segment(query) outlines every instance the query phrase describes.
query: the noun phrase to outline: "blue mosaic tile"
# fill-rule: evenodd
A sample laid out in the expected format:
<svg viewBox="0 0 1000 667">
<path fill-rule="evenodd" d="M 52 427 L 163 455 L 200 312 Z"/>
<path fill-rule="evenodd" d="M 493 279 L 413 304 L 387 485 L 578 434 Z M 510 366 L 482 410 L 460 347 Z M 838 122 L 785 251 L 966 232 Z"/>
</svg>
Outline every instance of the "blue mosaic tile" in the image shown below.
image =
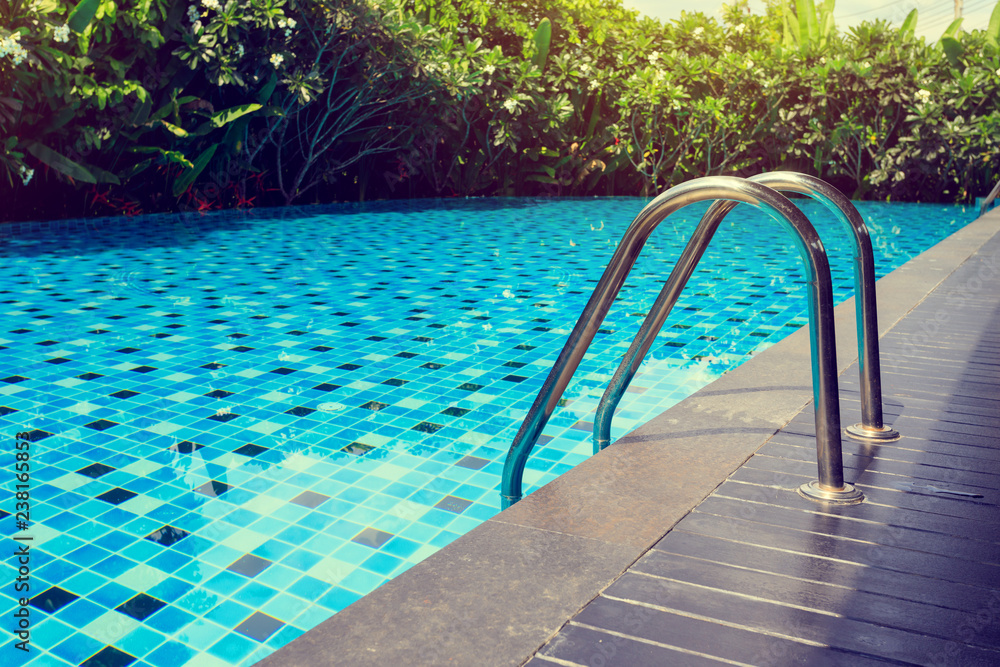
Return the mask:
<svg viewBox="0 0 1000 667">
<path fill-rule="evenodd" d="M 146 661 L 150 664 L 156 667 L 173 667 L 176 665 L 182 665 L 196 657 L 198 652 L 194 649 L 178 642 L 171 641 L 164 644 L 148 655 Z"/>
<path fill-rule="evenodd" d="M 45 646 L 46 650 L 50 650 L 59 644 L 68 636 L 73 632 L 72 627 L 53 617 L 49 617 L 42 620 L 34 620 L 31 632 L 31 636 L 33 647 L 36 645 Z"/>
<path fill-rule="evenodd" d="M 237 634 L 230 634 L 218 642 L 208 649 L 208 653 L 234 664 L 240 664 L 242 660 L 256 650 L 258 645 L 257 642 Z"/>
<path fill-rule="evenodd" d="M 127 600 L 135 596 L 136 592 L 114 582 L 109 582 L 99 589 L 88 595 L 88 599 L 99 604 L 112 609 L 123 603 Z"/>
<path fill-rule="evenodd" d="M 0 427 L 32 433 L 32 513 L 47 533 L 31 559 L 39 602 L 32 657 L 5 665 L 91 665 L 135 657 L 134 667 L 194 666 L 208 654 L 227 665 L 248 666 L 498 512 L 499 473 L 509 444 L 615 245 L 644 200 L 623 198 L 602 200 L 478 200 L 399 203 L 7 225 L 0 229 Z M 807 322 L 798 255 L 769 218 L 738 207 L 725 222 L 616 413 L 613 438 L 631 430 Z M 692 209 L 655 232 L 526 466 L 525 491 L 532 492 L 590 455 L 590 426 L 599 396 L 703 209 Z M 879 274 L 888 272 L 972 220 L 960 207 L 859 204 L 871 230 Z M 854 282 L 850 246 L 840 225 L 821 206 L 802 202 L 829 249 L 837 299 L 849 298 Z M 113 611 L 135 598 L 164 603 L 140 618 Z M 109 645 L 105 636 L 117 614 L 121 635 Z M 15 530 L 4 505 L 0 531 Z"/>
<path fill-rule="evenodd" d="M 53 654 L 71 663 L 77 665 L 83 663 L 91 656 L 103 650 L 104 646 L 98 641 L 80 633 L 73 633 L 70 637 L 51 650 Z"/>
<path fill-rule="evenodd" d="M 219 637 L 223 635 L 225 631 L 222 626 L 199 617 L 186 626 L 184 630 L 177 635 L 177 639 L 183 642 L 184 644 L 202 652 L 218 641 Z"/>
<path fill-rule="evenodd" d="M 277 590 L 256 582 L 250 582 L 244 586 L 237 592 L 231 595 L 232 599 L 242 603 L 252 608 L 259 609 L 269 600 L 277 594 Z"/>
<path fill-rule="evenodd" d="M 64 582 L 67 587 L 83 597 L 87 597 L 92 593 L 107 583 L 107 578 L 91 571 L 83 570 Z"/>
<path fill-rule="evenodd" d="M 146 625 L 167 635 L 170 635 L 180 630 L 194 620 L 194 616 L 172 606 L 168 606 L 150 617 L 144 621 Z"/>
</svg>

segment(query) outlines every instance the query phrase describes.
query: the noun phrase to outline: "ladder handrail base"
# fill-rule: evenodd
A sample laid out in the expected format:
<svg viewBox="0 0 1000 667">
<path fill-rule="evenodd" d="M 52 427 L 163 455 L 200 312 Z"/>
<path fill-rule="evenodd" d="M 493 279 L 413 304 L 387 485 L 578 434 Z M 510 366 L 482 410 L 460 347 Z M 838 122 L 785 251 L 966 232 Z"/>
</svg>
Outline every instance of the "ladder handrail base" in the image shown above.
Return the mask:
<svg viewBox="0 0 1000 667">
<path fill-rule="evenodd" d="M 826 489 L 821 486 L 818 481 L 811 481 L 800 486 L 797 491 L 800 495 L 809 500 L 838 505 L 850 505 L 862 503 L 865 499 L 864 494 L 851 484 L 845 483 L 841 489 Z"/>
<path fill-rule="evenodd" d="M 844 434 L 852 439 L 864 442 L 889 442 L 898 440 L 902 437 L 899 432 L 885 425 L 880 429 L 875 429 L 868 427 L 861 423 L 858 423 L 844 428 Z"/>
</svg>

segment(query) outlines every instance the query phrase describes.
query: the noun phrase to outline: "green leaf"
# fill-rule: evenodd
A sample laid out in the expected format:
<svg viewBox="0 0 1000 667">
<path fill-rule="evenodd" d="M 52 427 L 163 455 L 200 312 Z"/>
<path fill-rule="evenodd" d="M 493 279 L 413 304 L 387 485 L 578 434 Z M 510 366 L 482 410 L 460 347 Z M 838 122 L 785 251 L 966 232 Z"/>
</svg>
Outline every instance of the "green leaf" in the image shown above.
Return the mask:
<svg viewBox="0 0 1000 667">
<path fill-rule="evenodd" d="M 190 135 L 187 131 L 180 127 L 164 120 L 161 120 L 162 125 L 169 131 L 176 136 L 182 138 L 188 137 Z"/>
<path fill-rule="evenodd" d="M 0 96 L 0 103 L 15 112 L 20 112 L 23 107 L 23 101 L 10 97 L 4 97 Z"/>
<path fill-rule="evenodd" d="M 151 107 L 151 97 L 141 88 L 136 91 L 139 99 L 139 103 L 134 109 L 128 121 L 131 126 L 140 126 L 146 123 L 149 118 Z"/>
<path fill-rule="evenodd" d="M 167 161 L 176 163 L 188 168 L 193 168 L 194 164 L 182 153 L 178 151 L 171 151 L 159 149 L 159 151 Z"/>
<path fill-rule="evenodd" d="M 193 168 L 184 172 L 175 179 L 172 190 L 175 197 L 178 197 L 186 191 L 200 174 L 207 166 L 219 145 L 214 144 L 199 155 L 193 163 Z"/>
<path fill-rule="evenodd" d="M 35 9 L 40 13 L 52 13 L 58 9 L 58 2 L 55 0 L 38 0 L 35 4 Z"/>
<path fill-rule="evenodd" d="M 918 17 L 918 9 L 913 9 L 906 17 L 900 29 L 901 33 L 912 38 L 914 35 Z"/>
<path fill-rule="evenodd" d="M 152 164 L 154 158 L 149 158 L 134 165 L 126 171 L 122 173 L 122 179 L 126 181 L 144 171 Z"/>
<path fill-rule="evenodd" d="M 251 103 L 230 108 L 216 113 L 211 116 L 209 120 L 201 124 L 192 134 L 196 136 L 202 136 L 209 133 L 213 130 L 224 126 L 237 119 L 262 108 L 262 104 Z"/>
<path fill-rule="evenodd" d="M 813 0 L 797 0 L 796 4 L 798 15 L 801 36 L 803 44 L 808 44 L 817 42 L 819 38 L 819 30 L 816 19 L 816 12 Z"/>
<path fill-rule="evenodd" d="M 211 116 L 210 121 L 215 127 L 221 127 L 238 118 L 244 115 L 255 111 L 262 108 L 262 104 L 252 103 L 232 107 L 216 113 Z"/>
<path fill-rule="evenodd" d="M 139 153 L 157 153 L 164 157 L 167 161 L 179 164 L 187 168 L 193 168 L 193 163 L 182 153 L 178 151 L 171 151 L 165 150 L 159 147 L 147 146 L 137 146 L 128 148 L 128 152 Z"/>
<path fill-rule="evenodd" d="M 987 40 L 996 48 L 1000 48 L 1000 2 L 998 2 L 991 15 L 986 33 Z"/>
<path fill-rule="evenodd" d="M 941 37 L 941 45 L 950 64 L 954 67 L 958 69 L 963 67 L 961 58 L 964 54 L 964 49 L 958 41 L 952 37 Z"/>
<path fill-rule="evenodd" d="M 90 164 L 89 169 L 92 172 L 98 183 L 110 183 L 116 185 L 120 185 L 121 183 L 118 177 L 114 174 L 94 166 Z"/>
<path fill-rule="evenodd" d="M 173 112 L 174 104 L 173 102 L 169 102 L 158 109 L 149 117 L 149 121 L 154 121 L 160 120 L 168 116 Z"/>
<path fill-rule="evenodd" d="M 266 104 L 270 98 L 277 84 L 277 76 L 275 72 L 272 72 L 268 80 L 258 93 L 257 100 L 262 104 Z"/>
<path fill-rule="evenodd" d="M 820 39 L 819 44 L 821 48 L 825 47 L 830 36 L 833 32 L 835 24 L 835 20 L 832 14 L 824 14 L 821 20 L 820 31 Z"/>
<path fill-rule="evenodd" d="M 532 61 L 533 65 L 541 70 L 544 70 L 549 50 L 551 40 L 552 28 L 551 21 L 547 18 L 543 18 L 540 22 L 534 34 L 534 41 L 536 48 L 536 53 Z"/>
<path fill-rule="evenodd" d="M 585 137 L 588 139 L 593 138 L 597 123 L 600 119 L 601 104 L 602 100 L 602 95 L 598 93 L 593 102 L 593 106 Z"/>
<path fill-rule="evenodd" d="M 784 32 L 784 44 L 787 46 L 796 46 L 801 45 L 802 39 L 800 25 L 799 21 L 793 16 L 787 0 L 783 0 L 782 4 Z"/>
<path fill-rule="evenodd" d="M 81 0 L 68 16 L 67 23 L 68 27 L 75 32 L 82 33 L 87 27 L 93 19 L 97 11 L 103 0 Z"/>
<path fill-rule="evenodd" d="M 948 26 L 942 35 L 942 38 L 947 37 L 953 37 L 960 31 L 963 18 L 957 18 Z"/>
<path fill-rule="evenodd" d="M 40 161 L 59 172 L 76 180 L 93 184 L 97 182 L 93 174 L 84 167 L 47 147 L 37 142 L 32 142 L 26 146 L 27 150 Z"/>
<path fill-rule="evenodd" d="M 246 130 L 251 119 L 244 117 L 236 122 L 229 124 L 219 145 L 224 146 L 227 153 L 232 154 L 239 153 L 242 146 L 243 139 L 246 135 Z"/>
<path fill-rule="evenodd" d="M 822 16 L 828 14 L 832 14 L 835 8 L 835 0 L 824 0 L 820 6 L 819 11 L 819 15 Z"/>
<path fill-rule="evenodd" d="M 189 132 L 190 136 L 198 137 L 206 135 L 216 128 L 210 121 L 207 121 L 202 123 L 190 133 Z"/>
</svg>

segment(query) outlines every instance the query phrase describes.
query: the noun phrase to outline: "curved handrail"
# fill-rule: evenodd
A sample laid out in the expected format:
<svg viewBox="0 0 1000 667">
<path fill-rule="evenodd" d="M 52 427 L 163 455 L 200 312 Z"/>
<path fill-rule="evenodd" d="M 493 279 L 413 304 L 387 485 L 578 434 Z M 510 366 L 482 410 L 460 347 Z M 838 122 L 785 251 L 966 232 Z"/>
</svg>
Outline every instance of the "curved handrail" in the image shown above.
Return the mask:
<svg viewBox="0 0 1000 667">
<path fill-rule="evenodd" d="M 648 237 L 661 221 L 677 210 L 693 203 L 720 199 L 750 204 L 767 212 L 794 234 L 796 245 L 807 269 L 811 352 L 819 471 L 819 479 L 799 489 L 809 497 L 837 502 L 861 502 L 863 495 L 843 480 L 832 285 L 827 258 L 821 240 L 808 220 L 785 196 L 763 185 L 735 177 L 714 176 L 697 179 L 674 187 L 659 195 L 640 212 L 626 232 L 516 435 L 506 458 L 501 485 L 501 505 L 504 510 L 522 499 L 521 481 L 527 457 L 602 323 Z M 684 254 L 695 253 L 700 257 L 711 236 L 707 236 L 703 218 Z"/>
<path fill-rule="evenodd" d="M 869 232 L 857 209 L 838 189 L 815 177 L 794 172 L 768 172 L 747 179 L 781 192 L 791 191 L 815 198 L 827 207 L 850 230 L 854 243 L 856 321 L 857 325 L 862 421 L 845 429 L 848 435 L 860 440 L 885 442 L 898 439 L 900 433 L 883 425 L 874 260 Z M 690 254 L 685 250 L 646 317 L 632 345 L 622 359 L 598 406 L 594 421 L 594 452 L 609 446 L 613 414 L 690 276 L 701 257 L 701 253 Z M 709 241 L 735 203 L 719 201 L 710 207 L 701 220 Z"/>
<path fill-rule="evenodd" d="M 990 203 L 992 203 L 1000 193 L 1000 181 L 999 181 L 990 192 L 984 200 L 980 208 L 979 213 L 980 218 L 985 212 Z"/>
</svg>

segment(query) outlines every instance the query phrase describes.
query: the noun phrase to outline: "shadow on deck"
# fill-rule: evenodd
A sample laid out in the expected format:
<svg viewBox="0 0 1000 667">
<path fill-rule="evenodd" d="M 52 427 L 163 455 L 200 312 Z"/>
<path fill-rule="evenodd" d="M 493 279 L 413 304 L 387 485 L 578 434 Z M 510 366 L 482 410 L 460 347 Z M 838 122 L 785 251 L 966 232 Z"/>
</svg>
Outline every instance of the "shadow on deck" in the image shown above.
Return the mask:
<svg viewBox="0 0 1000 667">
<path fill-rule="evenodd" d="M 528 665 L 609 665 L 722 664 L 718 659 L 744 664 L 847 664 L 1000 665 L 1000 312 L 1000 243 L 996 238 L 963 265 L 882 338 L 884 402 L 887 422 L 904 436 L 897 442 L 869 446 L 844 438 L 845 477 L 863 490 L 868 500 L 859 506 L 825 507 L 799 497 L 793 489 L 816 476 L 811 403 L 611 585 L 569 621 L 538 653 Z M 841 375 L 843 424 L 860 412 L 856 365 Z"/>
</svg>

